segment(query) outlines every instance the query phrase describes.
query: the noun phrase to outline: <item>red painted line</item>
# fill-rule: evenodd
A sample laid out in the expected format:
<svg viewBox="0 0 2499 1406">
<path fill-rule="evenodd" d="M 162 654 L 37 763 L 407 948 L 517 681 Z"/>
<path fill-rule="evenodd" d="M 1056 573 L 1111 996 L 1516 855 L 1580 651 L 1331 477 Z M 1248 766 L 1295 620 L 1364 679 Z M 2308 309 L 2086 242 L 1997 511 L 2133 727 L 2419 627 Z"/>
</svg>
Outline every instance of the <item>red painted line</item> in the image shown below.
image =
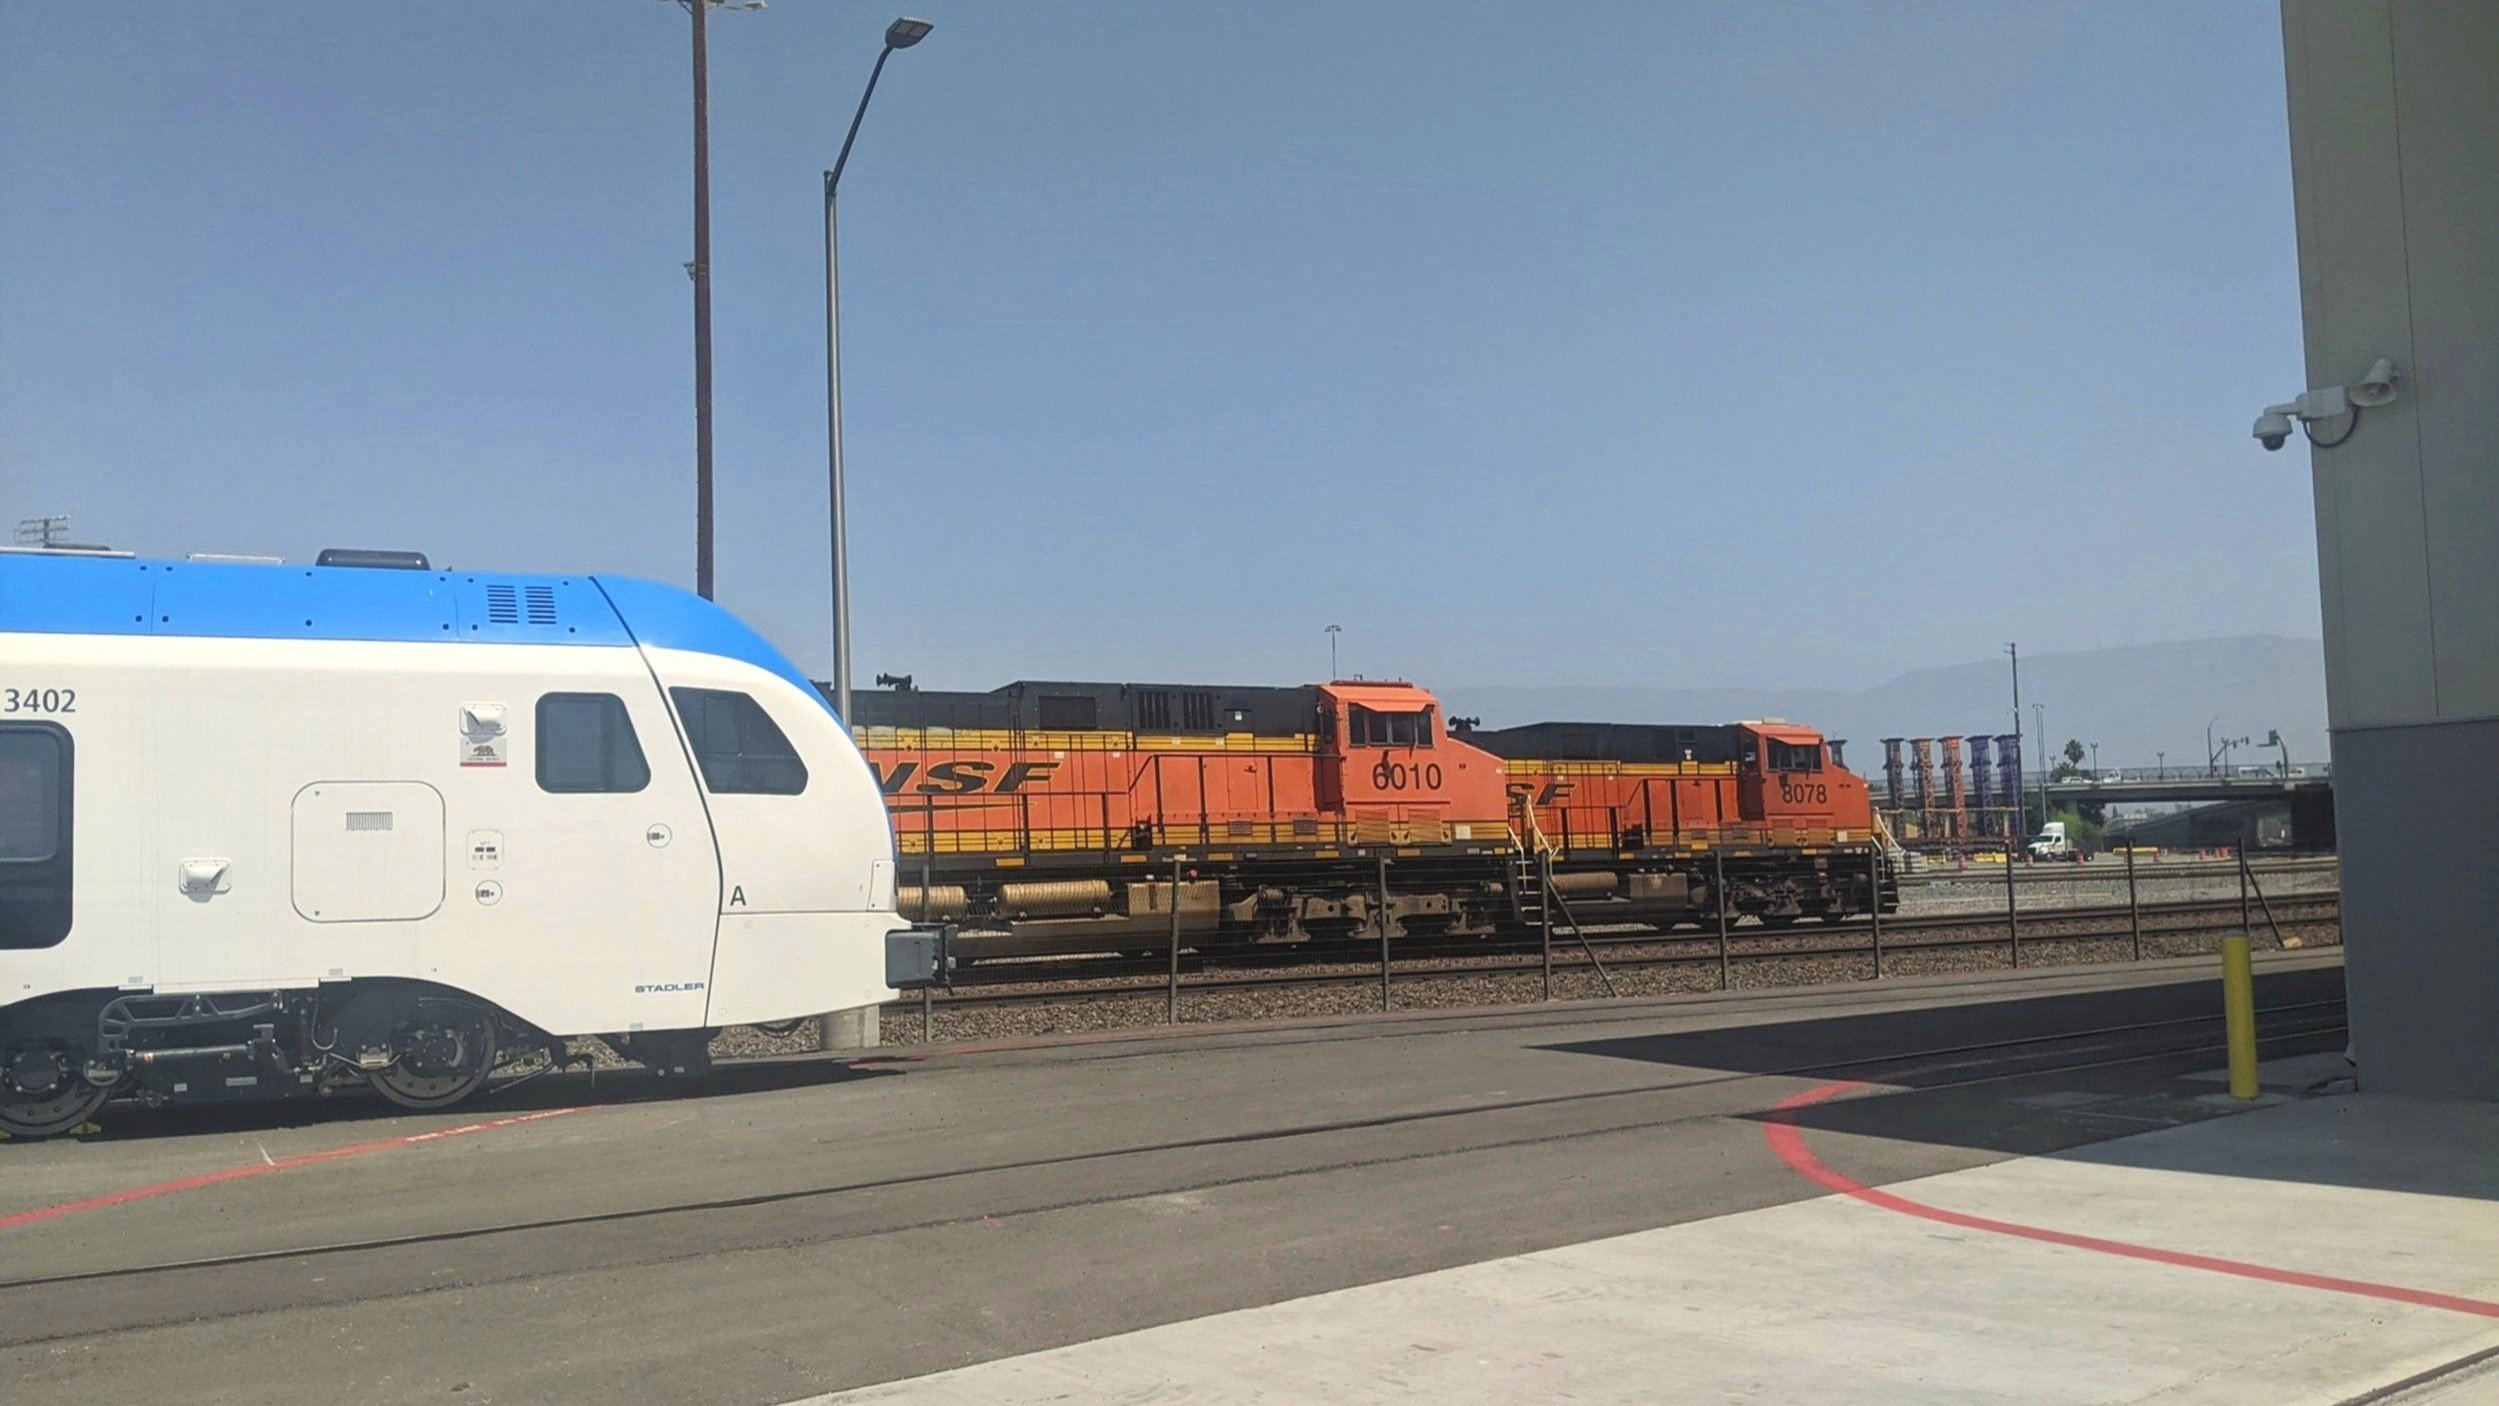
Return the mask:
<svg viewBox="0 0 2499 1406">
<path fill-rule="evenodd" d="M 584 1107 L 568 1107 L 536 1112 L 435 1131 L 344 1146 L 199 1175 L 0 1216 L 0 1230 L 4 1230 L 321 1163 L 327 1163 L 525 1124 L 588 1110 Z"/>
<path fill-rule="evenodd" d="M 1867 1185 L 1825 1165 L 1810 1149 L 1792 1116 L 1796 1110 L 1867 1087 L 1862 1081 L 1840 1081 L 1805 1090 L 1775 1104 L 1763 1133 L 1771 1148 L 1791 1170 L 1829 1190 L 1879 1208 L 1946 1225 L 2176 1267 L 2189 1268 L 2260 1281 L 2358 1296 L 2499 1319 L 2499 1302 L 2400 1286 L 2312 1273 L 2084 1235 L 1968 1214 L 1926 1204 Z"/>
</svg>

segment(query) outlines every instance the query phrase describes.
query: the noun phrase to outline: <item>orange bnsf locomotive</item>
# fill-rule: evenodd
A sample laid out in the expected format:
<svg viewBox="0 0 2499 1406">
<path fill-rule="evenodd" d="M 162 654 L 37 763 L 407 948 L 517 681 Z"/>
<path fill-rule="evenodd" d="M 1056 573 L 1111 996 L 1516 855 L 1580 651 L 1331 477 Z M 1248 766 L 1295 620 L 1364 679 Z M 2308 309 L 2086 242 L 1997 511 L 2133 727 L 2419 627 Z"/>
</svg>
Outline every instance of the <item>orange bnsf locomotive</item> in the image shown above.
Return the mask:
<svg viewBox="0 0 2499 1406">
<path fill-rule="evenodd" d="M 1300 941 L 1377 933 L 1413 937 L 1518 934 L 1540 920 L 1546 874 L 1574 922 L 1672 925 L 1750 916 L 1769 924 L 1854 915 L 1897 902 L 1874 835 L 1867 786 L 1814 730 L 1770 721 L 1699 727 L 1551 723 L 1495 730 L 1454 728 L 1430 693 L 1403 682 L 1341 681 L 1292 688 L 1023 682 L 985 693 L 904 690 L 857 695 L 853 732 L 886 794 L 901 856 L 900 912 L 914 920 L 960 924 L 966 956 L 1163 948 L 1176 925 L 1188 946 Z"/>
</svg>

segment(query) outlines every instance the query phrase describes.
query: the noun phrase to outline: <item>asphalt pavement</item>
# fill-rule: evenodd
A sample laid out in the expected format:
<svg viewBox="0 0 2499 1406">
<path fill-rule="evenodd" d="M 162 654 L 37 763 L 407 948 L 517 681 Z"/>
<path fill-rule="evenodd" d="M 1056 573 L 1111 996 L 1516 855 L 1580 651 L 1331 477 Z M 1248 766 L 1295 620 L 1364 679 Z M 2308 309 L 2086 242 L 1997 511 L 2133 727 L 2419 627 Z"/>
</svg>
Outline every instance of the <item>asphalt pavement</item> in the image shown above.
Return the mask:
<svg viewBox="0 0 2499 1406">
<path fill-rule="evenodd" d="M 1838 1078 L 1890 1089 L 1816 1131 L 1817 1146 L 1867 1184 L 1907 1181 L 2226 1115 L 2211 1086 L 2185 1077 L 2218 1062 L 2217 998 L 2207 962 L 2160 963 L 1656 1000 L 1179 1030 L 736 1068 L 691 1094 L 639 1075 L 553 1076 L 450 1115 L 400 1116 L 368 1103 L 117 1115 L 103 1137 L 0 1148 L 0 1374 L 14 1406 L 125 1396 L 153 1401 L 786 1402 L 1321 1294 L 1823 1197 L 1764 1141 L 1764 1116 L 1779 1101 Z M 2339 959 L 2283 953 L 2259 979 L 2273 1054 L 2341 1047 Z"/>
</svg>

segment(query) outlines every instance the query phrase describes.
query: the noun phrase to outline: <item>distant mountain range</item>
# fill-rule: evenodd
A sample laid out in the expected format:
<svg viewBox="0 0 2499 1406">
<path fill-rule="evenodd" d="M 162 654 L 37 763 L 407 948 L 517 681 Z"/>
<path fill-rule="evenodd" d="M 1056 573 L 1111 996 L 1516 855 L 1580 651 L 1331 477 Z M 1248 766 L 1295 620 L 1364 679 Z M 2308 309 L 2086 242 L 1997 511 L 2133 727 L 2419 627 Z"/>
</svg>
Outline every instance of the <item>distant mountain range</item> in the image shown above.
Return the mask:
<svg viewBox="0 0 2499 1406">
<path fill-rule="evenodd" d="M 2031 761 L 2038 739 L 2030 704 L 2041 702 L 2051 749 L 2071 739 L 2098 743 L 2101 766 L 2153 766 L 2162 751 L 2170 767 L 2202 765 L 2207 720 L 2219 716 L 2212 735 L 2261 739 L 2278 728 L 2297 763 L 2328 758 L 2322 641 L 2258 635 L 2022 656 L 2024 756 Z M 1539 721 L 1712 722 L 1777 717 L 1808 724 L 1849 742 L 1848 761 L 1860 773 L 1880 769 L 1880 738 L 2007 732 L 2012 705 L 2006 660 L 1917 669 L 1874 688 L 1856 691 L 1485 685 L 1438 690 L 1451 715 L 1478 715 L 1488 728 Z M 2233 763 L 2253 763 L 2279 755 L 2236 752 Z"/>
</svg>

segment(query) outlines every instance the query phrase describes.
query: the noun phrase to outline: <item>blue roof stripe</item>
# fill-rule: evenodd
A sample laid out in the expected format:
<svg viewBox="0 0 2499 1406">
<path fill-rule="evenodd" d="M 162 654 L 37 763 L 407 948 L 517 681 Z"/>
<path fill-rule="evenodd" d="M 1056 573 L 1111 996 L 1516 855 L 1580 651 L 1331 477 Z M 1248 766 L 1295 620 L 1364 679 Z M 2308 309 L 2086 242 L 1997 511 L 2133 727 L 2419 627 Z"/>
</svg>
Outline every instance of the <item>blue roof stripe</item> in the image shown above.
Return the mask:
<svg viewBox="0 0 2499 1406">
<path fill-rule="evenodd" d="M 786 679 L 830 711 L 829 701 L 776 648 L 726 610 L 681 589 L 630 577 L 560 576 L 152 560 L 37 553 L 0 553 L 0 632 L 400 642 L 631 646 L 640 643 L 743 660 Z"/>
<path fill-rule="evenodd" d="M 709 601 L 673 587 L 631 577 L 600 576 L 595 579 L 620 617 L 627 621 L 635 639 L 646 645 L 739 659 L 782 677 L 831 713 L 831 702 L 782 653 L 738 618 Z"/>
<path fill-rule="evenodd" d="M 0 631 L 196 637 L 629 646 L 633 641 L 603 594 L 585 577 L 145 560 L 14 553 L 0 555 Z"/>
</svg>

